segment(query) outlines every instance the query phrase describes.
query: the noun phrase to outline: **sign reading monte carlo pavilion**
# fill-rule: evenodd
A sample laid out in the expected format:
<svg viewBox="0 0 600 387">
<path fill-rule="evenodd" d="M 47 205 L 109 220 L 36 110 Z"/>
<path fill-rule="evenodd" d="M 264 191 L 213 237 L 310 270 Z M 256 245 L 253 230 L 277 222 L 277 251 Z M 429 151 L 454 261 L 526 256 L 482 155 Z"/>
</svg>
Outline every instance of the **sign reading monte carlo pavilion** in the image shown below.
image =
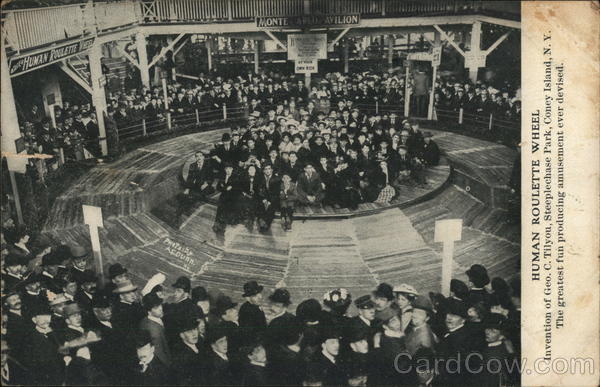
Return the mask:
<svg viewBox="0 0 600 387">
<path fill-rule="evenodd" d="M 311 15 L 289 16 L 260 16 L 256 17 L 256 24 L 258 28 L 305 28 L 325 26 L 341 26 L 358 25 L 360 22 L 360 14 L 338 14 L 336 15 Z"/>
</svg>

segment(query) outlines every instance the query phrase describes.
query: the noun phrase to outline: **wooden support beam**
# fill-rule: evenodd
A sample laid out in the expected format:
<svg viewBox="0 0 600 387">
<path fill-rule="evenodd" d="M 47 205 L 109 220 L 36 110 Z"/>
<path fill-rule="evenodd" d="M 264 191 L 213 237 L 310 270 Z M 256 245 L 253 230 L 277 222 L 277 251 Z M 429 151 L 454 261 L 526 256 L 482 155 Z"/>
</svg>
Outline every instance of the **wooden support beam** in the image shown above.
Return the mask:
<svg viewBox="0 0 600 387">
<path fill-rule="evenodd" d="M 330 43 L 329 48 L 332 49 L 343 36 L 350 31 L 351 28 L 346 28 L 342 30 L 334 40 Z"/>
<path fill-rule="evenodd" d="M 485 51 L 486 55 L 489 55 L 495 49 L 510 35 L 511 31 L 508 32 L 504 34 Z"/>
<path fill-rule="evenodd" d="M 114 46 L 125 58 L 139 69 L 141 70 L 140 67 L 140 65 L 136 59 L 134 58 L 117 44 L 114 45 Z"/>
<path fill-rule="evenodd" d="M 436 23 L 432 26 L 440 33 L 441 37 L 453 46 L 463 57 L 465 56 L 465 52 L 460 48 L 456 42 L 447 35 L 445 31 L 443 31 Z"/>
<path fill-rule="evenodd" d="M 91 95 L 93 95 L 93 91 L 91 85 L 85 80 L 75 71 L 68 66 L 65 62 L 66 61 L 62 61 L 58 63 L 61 70 L 80 86 Z"/>
<path fill-rule="evenodd" d="M 185 39 L 182 44 L 175 49 L 173 51 L 173 56 L 177 55 L 177 53 L 191 40 L 189 39 Z"/>
<path fill-rule="evenodd" d="M 287 50 L 287 46 L 283 43 L 271 32 L 267 30 L 263 31 L 274 41 L 275 41 L 277 45 L 279 45 L 283 50 Z"/>
<path fill-rule="evenodd" d="M 172 50 L 175 45 L 186 35 L 185 33 L 181 33 L 166 47 L 163 48 L 159 54 L 154 57 L 150 63 L 149 62 L 148 68 L 152 68 L 161 58 L 165 56 L 167 52 Z"/>
</svg>

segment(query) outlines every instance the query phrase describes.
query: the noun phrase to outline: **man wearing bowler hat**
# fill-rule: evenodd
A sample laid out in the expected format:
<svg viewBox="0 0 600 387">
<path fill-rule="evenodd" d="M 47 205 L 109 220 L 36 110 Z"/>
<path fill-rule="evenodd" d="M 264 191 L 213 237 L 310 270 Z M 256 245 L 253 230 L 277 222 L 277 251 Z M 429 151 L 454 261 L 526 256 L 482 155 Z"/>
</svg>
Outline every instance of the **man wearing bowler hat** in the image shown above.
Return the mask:
<svg viewBox="0 0 600 387">
<path fill-rule="evenodd" d="M 78 285 L 82 285 L 82 281 L 85 276 L 85 271 L 87 268 L 89 254 L 84 247 L 78 245 L 70 246 L 70 250 L 71 260 L 72 266 L 69 271 L 72 277 L 74 278 Z"/>
<path fill-rule="evenodd" d="M 172 346 L 172 365 L 175 378 L 175 384 L 180 385 L 205 385 L 207 373 L 206 363 L 207 359 L 205 349 L 199 347 L 199 341 L 198 324 L 193 317 L 189 316 L 181 319 L 176 328 L 176 332 L 179 339 Z"/>
<path fill-rule="evenodd" d="M 233 385 L 236 381 L 232 372 L 231 366 L 228 354 L 228 331 L 218 324 L 215 326 L 209 326 L 207 333 L 207 340 L 210 346 L 207 364 L 210 371 L 207 374 L 207 381 L 208 385 Z"/>
<path fill-rule="evenodd" d="M 282 343 L 285 336 L 285 332 L 288 326 L 295 323 L 296 317 L 287 311 L 288 306 L 291 304 L 291 299 L 289 291 L 283 288 L 278 288 L 268 297 L 271 304 L 271 309 L 273 316 L 267 327 L 266 334 L 266 340 L 268 348 L 274 347 Z"/>
<path fill-rule="evenodd" d="M 489 277 L 485 267 L 479 264 L 474 264 L 466 271 L 471 287 L 468 298 L 468 304 L 472 305 L 478 302 L 483 302 L 487 306 L 489 306 L 491 301 L 491 296 L 484 287 L 490 283 Z"/>
<path fill-rule="evenodd" d="M 125 354 L 121 347 L 126 339 L 125 333 L 115 329 L 112 323 L 112 309 L 109 298 L 101 294 L 97 294 L 92 299 L 91 306 L 93 313 L 89 327 L 89 329 L 95 331 L 102 339 L 98 342 L 90 345 L 90 350 L 93 360 L 99 367 L 109 378 L 112 383 L 119 385 L 124 384 L 126 375 L 130 373 L 130 369 L 124 365 L 128 364 L 123 358 Z"/>
<path fill-rule="evenodd" d="M 449 364 L 449 361 L 455 363 L 457 368 L 456 372 L 451 372 L 445 366 L 442 375 L 443 381 L 449 385 L 463 385 L 468 382 L 467 377 L 469 376 L 466 370 L 468 355 L 473 349 L 471 333 L 465 324 L 467 316 L 467 306 L 458 300 L 448 299 L 445 323 L 446 322 L 447 333 L 441 339 L 438 348 L 439 357 L 445 361 L 445 364 Z"/>
<path fill-rule="evenodd" d="M 42 287 L 54 293 L 61 293 L 62 289 L 59 283 L 57 276 L 60 267 L 62 263 L 62 259 L 57 252 L 52 251 L 42 257 L 42 266 L 43 270 L 40 277 L 40 280 Z"/>
<path fill-rule="evenodd" d="M 62 343 L 57 334 L 50 326 L 52 313 L 47 305 L 39 304 L 31 312 L 34 329 L 28 336 L 24 346 L 27 354 L 26 365 L 29 370 L 31 379 L 31 384 L 45 386 L 62 385 L 64 378 L 64 372 L 65 364 L 58 350 Z"/>
<path fill-rule="evenodd" d="M 368 337 L 371 334 L 367 328 L 358 326 L 351 326 L 346 333 L 344 339 L 348 346 L 341 354 L 341 363 L 342 367 L 346 373 L 348 379 L 363 379 L 363 383 L 359 384 L 356 380 L 352 382 L 348 381 L 348 385 L 366 385 L 367 380 L 370 373 L 369 370 L 373 365 L 373 353 L 369 349 Z"/>
<path fill-rule="evenodd" d="M 258 335 L 262 335 L 267 325 L 265 315 L 261 307 L 263 300 L 263 293 L 264 287 L 260 285 L 255 281 L 249 281 L 243 285 L 244 292 L 242 296 L 247 300 L 241 306 L 239 310 L 239 325 L 244 337 L 254 337 Z"/>
<path fill-rule="evenodd" d="M 317 353 L 309 364 L 308 369 L 313 369 L 318 371 L 323 386 L 337 386 L 346 385 L 347 379 L 338 357 L 340 350 L 340 340 L 341 336 L 335 327 L 328 327 L 322 331 L 321 338 L 321 351 Z"/>
<path fill-rule="evenodd" d="M 190 297 L 191 287 L 191 280 L 185 276 L 179 276 L 172 286 L 174 289 L 174 293 L 172 297 L 173 302 L 164 305 L 164 320 L 167 333 L 167 338 L 170 343 L 176 340 L 177 336 L 175 332 L 175 328 L 181 316 L 186 316 L 191 314 L 196 308 Z"/>
<path fill-rule="evenodd" d="M 90 317 L 93 315 L 91 306 L 93 298 L 96 293 L 96 290 L 98 278 L 93 271 L 89 270 L 85 270 L 82 275 L 80 279 L 80 287 L 78 291 L 75 296 L 75 301 L 79 304 L 83 311 L 84 315 L 84 319 L 85 325 L 90 321 Z"/>
<path fill-rule="evenodd" d="M 119 263 L 116 263 L 109 266 L 108 271 L 109 277 L 109 281 L 104 287 L 103 291 L 105 295 L 106 295 L 114 301 L 118 301 L 118 294 L 114 291 L 118 286 L 120 284 L 125 283 L 130 281 L 128 274 L 128 270 Z"/>
</svg>

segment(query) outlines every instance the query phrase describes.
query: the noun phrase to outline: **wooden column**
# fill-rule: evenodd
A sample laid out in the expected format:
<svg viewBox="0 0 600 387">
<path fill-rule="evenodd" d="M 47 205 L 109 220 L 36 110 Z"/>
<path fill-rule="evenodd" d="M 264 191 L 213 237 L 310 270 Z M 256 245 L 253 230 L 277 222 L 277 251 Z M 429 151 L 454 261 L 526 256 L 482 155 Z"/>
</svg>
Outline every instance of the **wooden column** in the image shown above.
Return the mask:
<svg viewBox="0 0 600 387">
<path fill-rule="evenodd" d="M 21 137 L 16 106 L 8 67 L 8 63 L 3 44 L 1 49 L 1 66 L 0 70 L 1 82 L 1 87 L 0 124 L 2 129 L 1 146 L 2 152 L 8 152 L 16 154 L 16 147 L 15 140 Z M 7 156 L 7 160 L 11 184 L 16 208 L 18 224 L 23 224 L 23 219 L 20 202 L 18 188 L 16 183 L 15 170 L 25 174 L 27 159 L 25 158 Z"/>
<path fill-rule="evenodd" d="M 138 60 L 141 79 L 142 85 L 147 88 L 150 88 L 149 68 L 148 63 L 147 48 L 146 35 L 142 32 L 138 32 L 136 35 L 136 44 L 138 56 Z"/>
<path fill-rule="evenodd" d="M 480 53 L 481 49 L 480 47 L 481 43 L 481 22 L 477 21 L 477 22 L 473 23 L 471 35 L 471 44 L 470 53 L 477 55 Z M 476 83 L 477 79 L 478 71 L 479 67 L 473 66 L 468 68 L 469 72 L 469 77 L 472 83 Z"/>
<path fill-rule="evenodd" d="M 260 56 L 260 47 L 261 41 L 259 40 L 255 40 L 254 51 L 254 73 L 257 74 L 259 73 L 259 68 L 260 68 L 259 64 Z"/>
<path fill-rule="evenodd" d="M 101 44 L 95 43 L 89 50 L 89 56 L 90 73 L 92 85 L 92 101 L 96 111 L 99 129 L 99 142 L 102 155 L 106 155 L 108 154 L 104 116 L 106 112 L 106 101 L 104 85 L 100 83 L 103 76 L 101 65 L 102 51 Z"/>
</svg>

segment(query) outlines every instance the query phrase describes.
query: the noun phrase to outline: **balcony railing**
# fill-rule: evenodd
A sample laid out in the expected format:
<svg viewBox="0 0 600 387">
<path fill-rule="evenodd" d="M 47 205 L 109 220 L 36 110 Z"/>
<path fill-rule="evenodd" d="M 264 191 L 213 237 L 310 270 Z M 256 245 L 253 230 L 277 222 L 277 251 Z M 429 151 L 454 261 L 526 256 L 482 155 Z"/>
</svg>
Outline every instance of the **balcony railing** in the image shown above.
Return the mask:
<svg viewBox="0 0 600 387">
<path fill-rule="evenodd" d="M 50 7 L 23 9 L 3 11 L 3 36 L 6 40 L 10 49 L 17 51 L 29 49 L 93 33 L 100 32 L 137 23 L 139 19 L 140 6 L 138 2 L 134 0 L 106 3 L 100 2 Z"/>
<path fill-rule="evenodd" d="M 300 15 L 304 13 L 305 0 L 125 0 L 110 2 L 91 2 L 64 6 L 11 10 L 3 11 L 3 36 L 10 49 L 17 51 L 33 48 L 91 33 L 98 33 L 139 23 L 206 22 L 251 21 L 255 16 L 274 15 Z M 316 14 L 359 13 L 363 18 L 446 15 L 481 13 L 501 13 L 503 17 L 518 18 L 518 4 L 507 12 L 506 8 L 493 6 L 493 2 L 485 2 L 476 0 L 309 0 L 309 11 Z"/>
</svg>

